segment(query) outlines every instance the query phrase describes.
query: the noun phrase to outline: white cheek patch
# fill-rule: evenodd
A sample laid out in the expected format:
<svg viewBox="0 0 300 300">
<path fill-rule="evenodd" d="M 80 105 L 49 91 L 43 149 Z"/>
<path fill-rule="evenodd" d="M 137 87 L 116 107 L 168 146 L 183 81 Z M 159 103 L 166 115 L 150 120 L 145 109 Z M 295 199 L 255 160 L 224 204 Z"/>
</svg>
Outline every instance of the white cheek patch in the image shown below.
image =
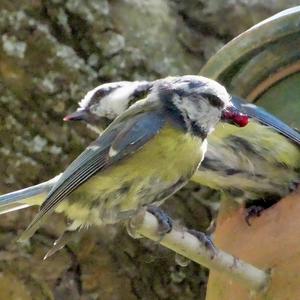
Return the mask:
<svg viewBox="0 0 300 300">
<path fill-rule="evenodd" d="M 127 82 L 115 82 L 113 83 L 108 83 L 100 85 L 86 93 L 86 94 L 82 100 L 78 103 L 79 107 L 83 109 L 87 108 L 90 104 L 90 102 L 95 94 L 100 90 L 102 90 L 104 93 L 107 92 L 112 89 L 116 89 L 121 88 L 129 83 Z M 101 99 L 100 97 L 99 102 Z"/>
<path fill-rule="evenodd" d="M 90 107 L 90 110 L 94 113 L 99 116 L 104 117 L 111 119 L 115 118 L 121 114 L 128 108 L 131 98 L 135 91 L 141 84 L 145 84 L 145 82 L 130 82 L 132 83 L 127 83 L 120 87 L 114 90 L 110 93 L 102 98 L 98 103 Z"/>
<path fill-rule="evenodd" d="M 221 113 L 219 108 L 213 106 L 207 101 L 204 98 L 197 103 L 193 101 L 188 97 L 174 97 L 173 100 L 176 105 L 180 110 L 187 126 L 190 126 L 191 121 L 195 121 L 198 125 L 207 129 L 208 133 L 211 133 L 218 122 L 220 118 Z"/>
</svg>

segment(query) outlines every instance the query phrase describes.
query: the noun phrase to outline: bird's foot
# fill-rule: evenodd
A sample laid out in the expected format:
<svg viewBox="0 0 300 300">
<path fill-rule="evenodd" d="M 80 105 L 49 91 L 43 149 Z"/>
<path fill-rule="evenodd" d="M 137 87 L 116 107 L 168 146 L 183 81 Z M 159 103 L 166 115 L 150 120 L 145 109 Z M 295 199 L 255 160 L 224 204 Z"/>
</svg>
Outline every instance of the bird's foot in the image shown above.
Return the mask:
<svg viewBox="0 0 300 300">
<path fill-rule="evenodd" d="M 300 185 L 300 180 L 294 180 L 296 181 L 292 181 L 289 185 L 289 190 L 290 192 L 294 192 Z"/>
<path fill-rule="evenodd" d="M 212 258 L 216 255 L 217 251 L 215 246 L 214 245 L 213 241 L 211 240 L 210 236 L 204 233 L 193 229 L 189 229 L 188 232 L 189 233 L 196 237 L 205 247 L 211 254 L 211 258 Z"/>
<path fill-rule="evenodd" d="M 152 206 L 152 205 L 147 207 L 147 211 L 152 214 L 157 218 L 159 224 L 158 233 L 162 238 L 163 236 L 171 231 L 173 226 L 173 222 L 172 220 L 163 210 L 156 206 Z"/>
<path fill-rule="evenodd" d="M 254 205 L 247 208 L 246 209 L 246 213 L 245 220 L 248 226 L 251 226 L 250 220 L 253 218 L 258 217 L 260 216 L 262 212 L 265 208 L 261 206 Z"/>
<path fill-rule="evenodd" d="M 140 209 L 135 213 L 134 218 L 134 223 L 132 219 L 129 220 L 125 223 L 127 232 L 131 237 L 135 239 L 142 238 L 142 236 L 136 232 L 136 226 L 135 221 L 140 219 L 139 218 L 139 213 L 141 216 L 142 219 L 146 210 L 150 213 L 155 216 L 157 220 L 159 225 L 158 228 L 158 235 L 160 236 L 159 241 L 159 243 L 164 236 L 164 235 L 168 233 L 172 230 L 173 225 L 172 227 L 173 222 L 171 218 L 164 212 L 159 208 L 156 206 L 152 205 L 150 206 L 144 207 Z"/>
</svg>

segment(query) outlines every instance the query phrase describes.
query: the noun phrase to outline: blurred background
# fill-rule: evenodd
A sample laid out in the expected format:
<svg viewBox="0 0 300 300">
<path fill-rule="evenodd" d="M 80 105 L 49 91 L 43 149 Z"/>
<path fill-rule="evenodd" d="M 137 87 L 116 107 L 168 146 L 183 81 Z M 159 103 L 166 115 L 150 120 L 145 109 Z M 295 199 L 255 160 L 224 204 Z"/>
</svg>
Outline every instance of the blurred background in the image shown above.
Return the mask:
<svg viewBox="0 0 300 300">
<path fill-rule="evenodd" d="M 61 172 L 84 148 L 95 136 L 81 124 L 64 124 L 62 117 L 76 108 L 76 104 L 88 90 L 102 83 L 120 80 L 150 80 L 171 75 L 196 74 L 209 58 L 226 43 L 249 27 L 281 10 L 300 4 L 295 0 L 269 0 L 263 1 L 229 0 L 190 0 L 186 1 L 172 0 L 89 0 L 85 1 L 73 0 L 41 0 L 21 1 L 1 0 L 0 9 L 0 192 L 4 193 L 44 181 Z M 63 216 L 53 215 L 49 223 L 40 230 L 27 245 L 20 246 L 15 241 L 20 232 L 28 225 L 36 210 L 31 209 L 0 216 L 0 299 L 62 299 L 67 300 L 88 299 L 204 299 L 208 271 L 192 263 L 184 268 L 175 263 L 174 254 L 149 241 L 131 239 L 122 226 L 102 229 L 95 228 L 83 233 L 78 239 L 46 261 L 41 261 L 65 222 Z M 218 193 L 190 184 L 163 205 L 173 218 L 194 229 L 203 230 L 209 225 L 213 212 L 210 208 L 202 204 L 198 199 L 218 199 Z"/>
</svg>

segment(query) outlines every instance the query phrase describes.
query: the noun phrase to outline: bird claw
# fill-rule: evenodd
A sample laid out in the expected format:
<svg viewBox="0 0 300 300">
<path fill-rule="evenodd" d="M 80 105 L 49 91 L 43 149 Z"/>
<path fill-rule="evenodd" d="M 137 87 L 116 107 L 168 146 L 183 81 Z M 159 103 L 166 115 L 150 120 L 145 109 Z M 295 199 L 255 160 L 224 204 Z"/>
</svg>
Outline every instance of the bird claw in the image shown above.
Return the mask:
<svg viewBox="0 0 300 300">
<path fill-rule="evenodd" d="M 289 184 L 289 190 L 290 192 L 294 192 L 300 185 L 300 180 L 296 180 L 294 181 Z"/>
<path fill-rule="evenodd" d="M 134 220 L 139 218 L 139 214 L 144 215 L 145 211 L 145 209 L 150 213 L 155 216 L 157 220 L 159 225 L 158 228 L 158 232 L 157 232 L 160 237 L 158 241 L 159 242 L 161 241 L 165 234 L 169 233 L 172 229 L 172 219 L 164 212 L 159 208 L 156 206 L 152 205 L 150 206 L 141 208 L 141 209 L 136 212 Z M 142 238 L 142 236 L 136 232 L 136 226 L 132 219 L 125 223 L 127 232 L 132 238 L 137 239 Z"/>
<path fill-rule="evenodd" d="M 215 247 L 213 242 L 210 237 L 206 234 L 202 232 L 193 229 L 189 229 L 188 232 L 189 233 L 196 237 L 201 243 L 202 244 L 206 247 L 207 250 L 211 252 L 211 258 L 215 258 L 213 257 L 217 254 L 217 250 L 216 247 Z"/>
<path fill-rule="evenodd" d="M 254 205 L 252 206 L 251 206 L 246 209 L 246 213 L 245 220 L 248 226 L 251 226 L 250 219 L 252 218 L 259 217 L 264 209 L 264 207 L 255 205 Z"/>
<path fill-rule="evenodd" d="M 147 211 L 156 217 L 159 224 L 158 230 L 158 234 L 163 238 L 164 235 L 169 233 L 172 230 L 173 226 L 173 222 L 171 218 L 162 210 L 158 207 L 154 206 L 148 206 L 147 209 Z"/>
</svg>

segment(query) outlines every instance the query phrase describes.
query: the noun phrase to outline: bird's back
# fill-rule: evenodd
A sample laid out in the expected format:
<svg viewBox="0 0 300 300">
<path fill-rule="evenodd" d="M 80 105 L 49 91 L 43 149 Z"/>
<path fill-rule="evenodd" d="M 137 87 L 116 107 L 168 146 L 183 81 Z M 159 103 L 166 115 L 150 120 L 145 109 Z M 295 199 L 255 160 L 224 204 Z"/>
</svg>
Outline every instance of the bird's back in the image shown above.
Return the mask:
<svg viewBox="0 0 300 300">
<path fill-rule="evenodd" d="M 219 124 L 213 134 L 208 137 L 208 150 L 205 159 L 197 172 L 193 178 L 194 181 L 212 188 L 220 190 L 239 191 L 248 198 L 257 198 L 272 195 L 283 196 L 287 194 L 291 185 L 294 182 L 300 179 L 300 150 L 298 145 L 266 126 L 262 125 L 255 121 L 251 121 L 245 128 L 237 128 L 229 125 Z"/>
</svg>

